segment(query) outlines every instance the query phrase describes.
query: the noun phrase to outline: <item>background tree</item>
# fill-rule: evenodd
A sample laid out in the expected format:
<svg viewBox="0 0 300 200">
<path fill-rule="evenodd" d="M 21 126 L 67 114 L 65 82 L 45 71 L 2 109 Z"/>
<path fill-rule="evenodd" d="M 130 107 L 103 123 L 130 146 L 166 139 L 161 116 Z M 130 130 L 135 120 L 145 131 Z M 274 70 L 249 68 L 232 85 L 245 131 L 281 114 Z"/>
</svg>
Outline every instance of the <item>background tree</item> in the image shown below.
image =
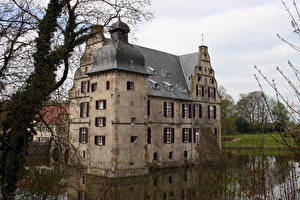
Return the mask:
<svg viewBox="0 0 300 200">
<path fill-rule="evenodd" d="M 4 200 L 13 199 L 17 181 L 21 178 L 21 170 L 24 166 L 24 159 L 28 146 L 28 142 L 32 140 L 33 133 L 35 135 L 34 126 L 35 117 L 44 105 L 49 99 L 51 94 L 63 85 L 68 76 L 74 51 L 89 38 L 96 34 L 90 31 L 93 25 L 101 25 L 104 32 L 109 23 L 114 19 L 119 16 L 127 22 L 135 23 L 143 18 L 149 19 L 151 16 L 146 7 L 151 3 L 146 0 L 124 0 L 120 1 L 112 0 L 50 0 L 46 8 L 38 4 L 33 0 L 13 0 L 9 1 L 3 0 L 0 4 L 0 62 L 0 80 L 1 100 L 9 99 L 9 110 L 5 110 L 5 115 L 1 120 L 2 134 L 0 138 L 4 152 L 1 158 L 1 187 Z"/>
<path fill-rule="evenodd" d="M 228 94 L 226 92 L 225 88 L 221 86 L 219 88 L 219 92 L 221 99 L 221 120 L 222 130 L 222 134 L 226 135 L 233 134 L 237 132 L 236 122 L 236 118 L 235 105 L 233 98 Z"/>
</svg>

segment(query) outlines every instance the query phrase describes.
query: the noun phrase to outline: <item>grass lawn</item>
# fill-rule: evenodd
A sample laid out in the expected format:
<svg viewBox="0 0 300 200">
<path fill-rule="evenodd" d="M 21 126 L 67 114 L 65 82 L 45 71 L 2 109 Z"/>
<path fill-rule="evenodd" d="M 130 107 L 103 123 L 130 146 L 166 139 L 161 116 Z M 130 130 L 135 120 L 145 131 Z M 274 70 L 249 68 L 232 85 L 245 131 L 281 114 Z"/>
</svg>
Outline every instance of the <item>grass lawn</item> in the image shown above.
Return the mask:
<svg viewBox="0 0 300 200">
<path fill-rule="evenodd" d="M 226 149 L 227 148 L 234 148 L 239 149 L 237 148 L 246 149 L 255 149 L 261 147 L 265 149 L 284 149 L 286 146 L 284 142 L 284 141 L 285 140 L 289 145 L 293 145 L 293 142 L 292 138 L 288 137 L 284 137 L 284 140 L 282 139 L 282 138 L 279 133 L 264 133 L 262 134 L 243 134 L 228 136 L 222 136 L 223 140 L 229 139 L 229 138 L 234 140 L 230 141 L 223 141 L 222 143 L 222 147 Z"/>
</svg>

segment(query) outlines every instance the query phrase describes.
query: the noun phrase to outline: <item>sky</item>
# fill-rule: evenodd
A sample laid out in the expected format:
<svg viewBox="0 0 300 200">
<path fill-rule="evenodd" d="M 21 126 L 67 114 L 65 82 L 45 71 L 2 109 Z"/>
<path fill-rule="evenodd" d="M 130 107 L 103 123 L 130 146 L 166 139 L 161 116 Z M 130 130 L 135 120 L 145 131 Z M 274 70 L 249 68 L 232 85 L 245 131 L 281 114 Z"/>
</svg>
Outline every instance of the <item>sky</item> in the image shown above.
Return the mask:
<svg viewBox="0 0 300 200">
<path fill-rule="evenodd" d="M 297 67 L 300 63 L 300 53 L 290 47 L 276 36 L 277 33 L 284 38 L 296 44 L 299 42 L 299 38 L 293 31 L 290 18 L 288 14 L 280 0 L 168 0 L 152 0 L 152 4 L 151 8 L 154 12 L 155 18 L 150 21 L 145 21 L 136 27 L 134 36 L 138 39 L 133 43 L 143 46 L 179 55 L 197 52 L 199 47 L 202 43 L 202 33 L 204 36 L 204 44 L 208 46 L 212 64 L 215 71 L 218 84 L 223 86 L 230 95 L 237 101 L 240 93 L 246 93 L 259 90 L 259 87 L 254 77 L 255 70 L 253 65 L 257 65 L 268 78 L 273 79 L 281 86 L 282 92 L 289 99 L 292 93 L 283 82 L 283 78 L 276 69 L 277 65 L 288 77 L 293 76 L 288 67 L 288 59 Z M 269 95 L 274 95 L 274 93 L 262 80 L 264 91 Z M 292 6 L 292 0 L 286 0 L 287 6 Z"/>
</svg>

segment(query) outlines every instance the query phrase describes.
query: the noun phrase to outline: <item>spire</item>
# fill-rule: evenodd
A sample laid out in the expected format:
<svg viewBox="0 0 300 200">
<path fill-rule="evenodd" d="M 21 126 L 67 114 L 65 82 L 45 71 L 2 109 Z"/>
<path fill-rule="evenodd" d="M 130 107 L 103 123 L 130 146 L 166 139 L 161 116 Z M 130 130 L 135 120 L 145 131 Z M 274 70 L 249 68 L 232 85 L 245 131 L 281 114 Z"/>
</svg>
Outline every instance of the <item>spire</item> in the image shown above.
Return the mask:
<svg viewBox="0 0 300 200">
<path fill-rule="evenodd" d="M 120 16 L 117 22 L 113 24 L 112 25 L 109 31 L 111 35 L 112 40 L 115 41 L 119 41 L 128 43 L 128 34 L 130 31 L 130 30 L 129 26 L 125 23 L 121 21 Z"/>
</svg>

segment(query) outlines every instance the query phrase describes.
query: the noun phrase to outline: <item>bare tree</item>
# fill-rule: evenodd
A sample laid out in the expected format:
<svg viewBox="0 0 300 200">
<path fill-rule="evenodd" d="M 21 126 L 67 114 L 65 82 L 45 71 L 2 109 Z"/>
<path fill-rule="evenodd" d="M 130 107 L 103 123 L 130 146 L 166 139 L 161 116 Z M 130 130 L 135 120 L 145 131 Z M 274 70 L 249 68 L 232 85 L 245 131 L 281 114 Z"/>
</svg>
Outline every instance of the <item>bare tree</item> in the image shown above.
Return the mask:
<svg viewBox="0 0 300 200">
<path fill-rule="evenodd" d="M 44 8 L 33 0 L 13 0 L 9 1 L 3 0 L 0 5 L 0 42 L 2 51 L 0 54 L 0 82 L 1 100 L 8 99 L 5 114 L 1 118 L 2 133 L 0 139 L 4 153 L 1 159 L 1 178 L 3 199 L 14 199 L 14 193 L 16 189 L 16 183 L 21 177 L 20 171 L 24 166 L 24 159 L 28 145 L 34 133 L 34 120 L 38 112 L 49 99 L 51 94 L 59 88 L 66 81 L 70 68 L 72 56 L 77 47 L 96 34 L 90 31 L 92 26 L 97 24 L 103 26 L 101 31 L 105 31 L 107 27 L 113 19 L 120 16 L 128 22 L 135 23 L 144 18 L 148 19 L 152 16 L 146 7 L 151 3 L 147 0 L 50 0 L 46 8 Z"/>
</svg>

